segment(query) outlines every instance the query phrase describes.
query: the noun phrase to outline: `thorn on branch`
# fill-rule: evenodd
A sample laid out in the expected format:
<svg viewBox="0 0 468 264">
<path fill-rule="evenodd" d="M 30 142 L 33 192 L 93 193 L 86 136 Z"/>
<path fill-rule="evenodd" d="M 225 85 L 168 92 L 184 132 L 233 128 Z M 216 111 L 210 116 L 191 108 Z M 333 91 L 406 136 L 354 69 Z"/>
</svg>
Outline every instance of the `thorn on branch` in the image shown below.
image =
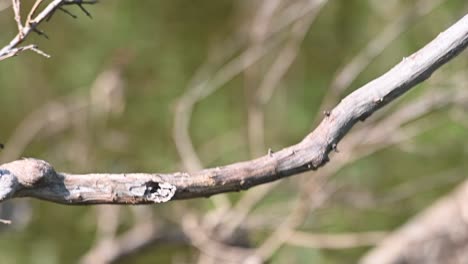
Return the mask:
<svg viewBox="0 0 468 264">
<path fill-rule="evenodd" d="M 60 6 L 57 8 L 57 9 L 61 11 L 75 19 L 78 17 L 66 9 Z M 49 21 L 50 16 L 48 19 Z"/>
<path fill-rule="evenodd" d="M 77 4 L 80 9 L 90 18 L 92 19 L 92 15 L 84 8 L 82 4 Z"/>
<path fill-rule="evenodd" d="M 311 162 L 306 165 L 308 169 L 315 170 L 313 171 L 317 170 L 317 167 L 312 164 L 314 163 Z"/>
<path fill-rule="evenodd" d="M 239 188 L 238 191 L 247 190 L 249 189 L 250 185 L 249 181 L 245 179 L 242 179 L 239 184 Z"/>
<path fill-rule="evenodd" d="M 68 10 L 64 8 L 64 6 L 75 5 L 77 5 L 86 15 L 92 19 L 92 15 L 91 14 L 83 5 L 88 4 L 90 5 L 99 2 L 96 0 L 91 0 L 87 1 L 83 0 L 69 0 L 63 2 L 53 10 L 47 18 L 46 21 L 50 21 L 50 20 L 57 10 L 59 10 L 70 16 L 76 20 L 77 16 Z"/>
<path fill-rule="evenodd" d="M 39 35 L 45 37 L 43 38 L 49 39 L 48 35 L 43 31 L 40 30 L 34 26 L 32 26 L 34 32 Z"/>
<path fill-rule="evenodd" d="M 376 103 L 382 103 L 384 100 L 384 98 L 380 97 L 378 98 L 374 98 L 373 102 L 374 101 Z"/>
<path fill-rule="evenodd" d="M 99 1 L 95 0 L 67 0 L 69 1 L 64 1 L 62 4 L 62 6 L 69 5 L 77 5 L 82 11 L 84 13 L 90 18 L 92 19 L 93 18 L 91 14 L 84 6 L 85 5 L 90 5 L 95 4 Z"/>
<path fill-rule="evenodd" d="M 332 150 L 336 152 L 337 153 L 339 153 L 338 146 L 337 148 L 337 143 L 333 143 L 332 146 Z"/>
</svg>

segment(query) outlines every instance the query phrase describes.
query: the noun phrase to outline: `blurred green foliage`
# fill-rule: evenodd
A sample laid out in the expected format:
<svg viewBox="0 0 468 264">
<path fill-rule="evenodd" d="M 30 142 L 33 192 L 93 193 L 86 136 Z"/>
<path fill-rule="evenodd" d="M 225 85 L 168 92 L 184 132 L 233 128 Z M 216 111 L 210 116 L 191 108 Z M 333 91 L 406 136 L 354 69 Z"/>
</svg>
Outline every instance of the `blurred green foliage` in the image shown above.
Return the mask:
<svg viewBox="0 0 468 264">
<path fill-rule="evenodd" d="M 107 67 L 118 50 L 130 53 L 132 58 L 124 72 L 127 105 L 122 115 L 111 119 L 104 130 L 91 130 L 91 147 L 88 151 L 93 164 L 86 167 L 77 166 L 62 153 L 77 134 L 71 130 L 55 135 L 38 137 L 26 148 L 21 155 L 45 159 L 59 170 L 78 172 L 109 171 L 168 172 L 180 169 L 180 161 L 174 146 L 172 131 L 175 100 L 184 93 L 191 77 L 206 59 L 212 47 L 233 35 L 239 23 L 237 1 L 132 1 L 103 1 L 89 8 L 94 18 L 89 19 L 80 13 L 76 20 L 62 13 L 56 13 L 51 21 L 39 26 L 50 36 L 49 40 L 33 34 L 28 40 L 53 56 L 49 60 L 29 51 L 0 63 L 0 141 L 5 142 L 27 115 L 50 101 L 73 95 L 87 96 L 91 85 L 97 75 Z M 398 7 L 389 18 L 376 13 L 367 1 L 329 1 L 309 31 L 297 59 L 279 86 L 266 111 L 266 132 L 267 146 L 277 149 L 297 142 L 309 132 L 322 98 L 337 68 L 348 61 L 393 19 L 415 1 L 398 1 Z M 409 142 L 418 151 L 406 152 L 399 146 L 386 149 L 342 169 L 333 179 L 346 188 L 367 191 L 381 198 L 391 195 L 392 189 L 408 181 L 424 181 L 425 177 L 456 167 L 468 172 L 468 129 L 448 120 L 446 110 L 424 118 L 431 122 L 440 122 L 439 126 Z M 8 229 L 0 233 L 0 263 L 74 263 L 87 251 L 94 241 L 95 229 L 94 207 L 71 207 L 31 200 L 33 210 L 30 224 L 23 230 Z M 206 153 L 217 156 L 204 165 L 213 166 L 249 159 L 246 135 L 246 101 L 241 74 L 196 106 L 191 125 L 191 135 L 198 149 L 210 140 L 231 132 L 239 136 L 242 143 L 224 142 Z M 394 229 L 465 178 L 461 173 L 456 180 L 421 191 L 400 201 L 376 207 L 356 208 L 339 199 L 311 214 L 301 229 L 308 231 L 343 232 Z M 349 92 L 382 73 L 406 56 L 426 43 L 468 11 L 465 0 L 449 0 L 428 15 L 410 25 L 407 31 L 387 48 L 353 84 Z M 316 250 L 284 246 L 275 256 L 271 263 L 353 263 L 366 249 L 340 250 Z M 121 263 L 170 263 L 177 254 L 190 261 L 193 250 L 185 246 L 168 246 L 152 248 Z M 15 35 L 15 29 L 11 8 L 0 12 L 0 43 L 6 44 Z M 292 198 L 287 184 L 258 204 L 258 210 Z M 116 151 L 100 141 L 110 132 L 116 132 L 124 138 L 124 147 Z M 446 71 L 468 68 L 466 51 Z M 159 218 L 170 213 L 172 204 L 151 206 Z M 209 209 L 211 205 L 206 199 L 173 203 L 188 203 L 201 210 Z M 424 84 L 407 96 L 418 96 Z M 268 234 L 256 235 L 259 241 Z M 230 194 L 235 201 L 240 194 Z M 78 8 L 71 8 L 72 12 L 79 14 Z M 295 181 L 294 177 L 284 182 Z"/>
</svg>

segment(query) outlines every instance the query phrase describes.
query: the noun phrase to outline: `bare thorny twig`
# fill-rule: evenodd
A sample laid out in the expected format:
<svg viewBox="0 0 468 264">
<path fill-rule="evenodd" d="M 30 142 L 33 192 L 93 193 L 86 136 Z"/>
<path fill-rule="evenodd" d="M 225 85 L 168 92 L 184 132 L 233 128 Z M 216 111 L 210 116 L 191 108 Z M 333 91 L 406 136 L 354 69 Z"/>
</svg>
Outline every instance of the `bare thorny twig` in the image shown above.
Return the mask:
<svg viewBox="0 0 468 264">
<path fill-rule="evenodd" d="M 14 13 L 14 18 L 18 29 L 18 33 L 10 42 L 0 50 L 0 61 L 17 55 L 26 50 L 31 50 L 48 58 L 50 55 L 39 49 L 35 44 L 20 46 L 19 45 L 24 42 L 30 33 L 33 32 L 47 38 L 49 37 L 37 27 L 45 20 L 49 20 L 57 10 L 61 11 L 75 18 L 77 17 L 70 12 L 64 7 L 75 5 L 79 7 L 87 16 L 91 17 L 90 13 L 85 9 L 84 5 L 95 4 L 98 0 L 55 0 L 50 3 L 39 12 L 39 8 L 44 1 L 45 0 L 36 0 L 28 13 L 26 20 L 23 25 L 21 15 L 21 0 L 12 0 L 12 5 Z"/>
</svg>

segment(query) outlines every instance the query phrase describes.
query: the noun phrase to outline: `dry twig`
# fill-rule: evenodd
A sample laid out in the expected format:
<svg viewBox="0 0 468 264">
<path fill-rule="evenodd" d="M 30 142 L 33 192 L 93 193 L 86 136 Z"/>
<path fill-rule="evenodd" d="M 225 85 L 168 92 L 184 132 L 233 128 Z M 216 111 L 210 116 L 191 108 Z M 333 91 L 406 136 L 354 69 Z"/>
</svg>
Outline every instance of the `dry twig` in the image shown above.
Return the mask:
<svg viewBox="0 0 468 264">
<path fill-rule="evenodd" d="M 0 50 L 0 61 L 17 55 L 19 53 L 26 50 L 32 50 L 39 54 L 47 57 L 51 57 L 46 53 L 38 49 L 36 45 L 31 45 L 20 47 L 18 47 L 27 37 L 32 31 L 47 38 L 44 32 L 40 31 L 37 27 L 43 21 L 51 17 L 56 10 L 61 10 L 64 5 L 76 5 L 87 14 L 90 13 L 83 8 L 83 4 L 93 4 L 97 2 L 97 0 L 55 0 L 48 4 L 37 16 L 33 17 L 38 10 L 43 0 L 36 0 L 27 17 L 25 24 L 23 25 L 21 21 L 20 8 L 20 0 L 12 0 L 13 9 L 15 14 L 15 19 L 18 29 L 18 33 L 10 42 Z"/>
</svg>

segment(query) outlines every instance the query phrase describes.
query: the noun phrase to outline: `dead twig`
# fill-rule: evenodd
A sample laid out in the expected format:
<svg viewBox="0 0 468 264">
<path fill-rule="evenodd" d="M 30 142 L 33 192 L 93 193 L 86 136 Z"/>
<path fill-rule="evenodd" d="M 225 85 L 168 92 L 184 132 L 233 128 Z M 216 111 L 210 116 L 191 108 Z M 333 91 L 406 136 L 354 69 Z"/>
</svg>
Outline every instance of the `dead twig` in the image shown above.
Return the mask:
<svg viewBox="0 0 468 264">
<path fill-rule="evenodd" d="M 82 6 L 85 4 L 93 4 L 97 2 L 97 0 L 55 0 L 51 2 L 38 14 L 34 17 L 43 1 L 44 0 L 37 0 L 35 2 L 30 10 L 24 25 L 21 23 L 20 8 L 20 0 L 12 0 L 13 9 L 15 14 L 15 19 L 18 29 L 18 33 L 10 42 L 0 50 L 0 61 L 17 55 L 19 53 L 26 50 L 31 50 L 48 58 L 50 56 L 46 53 L 38 49 L 36 45 L 30 45 L 22 47 L 18 47 L 27 37 L 32 31 L 47 38 L 47 35 L 42 31 L 37 28 L 39 24 L 50 17 L 56 10 L 60 9 L 65 5 L 76 5 L 88 15 L 90 13 Z"/>
</svg>

